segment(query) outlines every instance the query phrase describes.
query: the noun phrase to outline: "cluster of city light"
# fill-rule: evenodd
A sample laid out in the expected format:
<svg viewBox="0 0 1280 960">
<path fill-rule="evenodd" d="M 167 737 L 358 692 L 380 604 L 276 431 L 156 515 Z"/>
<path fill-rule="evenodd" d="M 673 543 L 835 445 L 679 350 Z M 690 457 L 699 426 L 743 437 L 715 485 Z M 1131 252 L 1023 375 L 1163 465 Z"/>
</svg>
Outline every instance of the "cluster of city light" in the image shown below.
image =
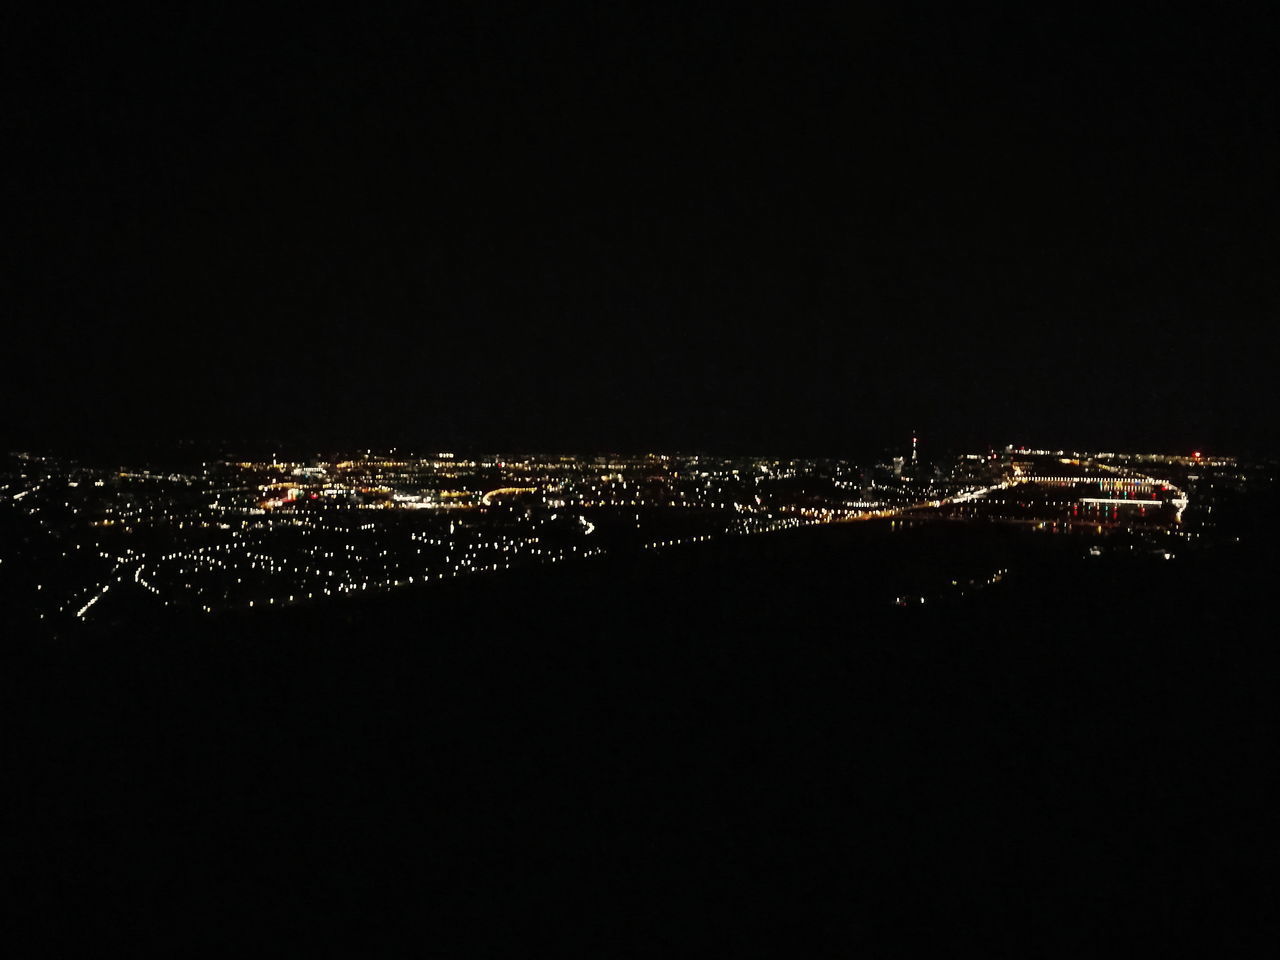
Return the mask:
<svg viewBox="0 0 1280 960">
<path fill-rule="evenodd" d="M 981 519 L 1032 525 L 1035 529 L 1139 529 L 1173 536 L 1190 499 L 1171 479 L 1142 473 L 1133 458 L 1020 450 L 1006 456 L 966 455 L 927 474 L 914 458 L 869 466 L 841 462 L 669 455 L 615 456 L 356 457 L 336 460 L 207 462 L 197 470 L 97 469 L 32 457 L 0 486 L 0 500 L 34 521 L 47 536 L 45 554 L 74 564 L 75 573 L 62 577 L 47 612 L 88 619 L 135 596 L 209 612 L 365 594 L 535 564 L 560 563 L 622 549 L 657 550 L 711 541 L 717 537 L 755 535 L 812 525 L 928 517 Z M 1039 490 L 1060 487 L 1062 497 Z"/>
<path fill-rule="evenodd" d="M 798 522 L 767 510 L 757 498 L 734 497 L 728 487 L 746 476 L 797 475 L 795 465 L 775 462 L 739 467 L 707 458 L 520 458 L 352 459 L 334 463 L 240 462 L 209 465 L 196 474 L 132 469 L 100 472 L 89 480 L 99 496 L 87 509 L 81 500 L 45 501 L 42 492 L 51 481 L 77 491 L 82 483 L 54 461 L 36 482 L 3 485 L 5 492 L 47 531 L 51 541 L 67 543 L 62 558 L 102 542 L 118 549 L 96 551 L 107 565 L 94 581 L 70 592 L 56 609 L 82 619 L 93 615 L 110 591 L 125 580 L 162 603 L 206 610 L 294 603 L 323 596 L 341 596 L 506 569 L 520 563 L 555 563 L 602 554 L 606 547 L 591 544 L 603 520 L 612 524 L 629 509 L 635 526 L 670 527 L 679 514 L 720 534 L 754 533 L 793 527 Z M 547 543 L 538 534 L 538 520 L 525 523 L 501 512 L 531 503 L 535 509 L 565 512 L 581 542 Z M 468 527 L 433 527 L 434 519 L 462 508 L 476 515 Z M 417 513 L 429 527 L 405 530 L 387 522 L 400 510 Z M 715 534 L 704 531 L 652 540 L 662 546 L 708 541 Z M 478 486 L 445 490 L 440 479 L 471 478 Z M 520 480 L 503 485 L 483 484 L 486 471 Z M 743 514 L 757 514 L 762 522 L 742 525 Z"/>
</svg>

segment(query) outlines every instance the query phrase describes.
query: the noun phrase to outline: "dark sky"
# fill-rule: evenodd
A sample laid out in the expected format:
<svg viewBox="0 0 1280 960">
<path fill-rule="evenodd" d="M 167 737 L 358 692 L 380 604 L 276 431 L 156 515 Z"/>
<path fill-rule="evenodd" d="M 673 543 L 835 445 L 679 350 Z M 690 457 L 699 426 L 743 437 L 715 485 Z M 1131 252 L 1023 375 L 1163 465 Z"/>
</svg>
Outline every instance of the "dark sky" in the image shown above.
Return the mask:
<svg viewBox="0 0 1280 960">
<path fill-rule="evenodd" d="M 658 448 L 853 453 L 917 429 L 938 443 L 1008 442 L 1234 450 L 1276 443 L 1278 36 L 1268 22 L 1238 19 L 1216 5 L 1122 4 L 1058 16 L 1041 5 L 678 4 L 599 2 L 569 9 L 533 3 L 353 4 L 339 17 L 304 7 L 273 19 L 211 3 L 158 5 L 147 18 L 122 19 L 109 3 L 83 16 L 30 12 L 4 25 L 5 218 L 3 431 L 20 444 L 192 437 L 296 438 L 307 442 L 561 449 Z"/>
</svg>

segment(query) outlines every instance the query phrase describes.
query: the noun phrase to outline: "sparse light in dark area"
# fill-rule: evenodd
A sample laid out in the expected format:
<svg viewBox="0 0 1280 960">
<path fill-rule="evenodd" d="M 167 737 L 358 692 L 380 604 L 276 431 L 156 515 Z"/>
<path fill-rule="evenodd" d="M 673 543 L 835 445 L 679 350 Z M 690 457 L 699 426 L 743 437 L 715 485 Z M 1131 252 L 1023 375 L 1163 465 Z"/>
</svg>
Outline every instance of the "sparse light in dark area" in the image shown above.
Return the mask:
<svg viewBox="0 0 1280 960">
<path fill-rule="evenodd" d="M 1211 930 L 1216 952 L 1253 953 L 1276 936 L 1266 779 L 1275 655 L 1265 636 L 1276 538 L 1278 117 L 1274 24 L 1233 11 L 1164 4 L 1062 13 L 1040 6 L 408 4 L 282 15 L 178 4 L 144 13 L 23 8 L 5 23 L 5 343 L 0 381 L 0 596 L 5 614 L 5 879 L 30 933 L 56 953 L 264 945 L 304 952 L 652 956 L 682 945 L 722 954 L 767 944 L 798 955 L 912 953 L 960 944 L 996 953 L 1089 955 L 1118 943 L 1184 945 Z"/>
</svg>

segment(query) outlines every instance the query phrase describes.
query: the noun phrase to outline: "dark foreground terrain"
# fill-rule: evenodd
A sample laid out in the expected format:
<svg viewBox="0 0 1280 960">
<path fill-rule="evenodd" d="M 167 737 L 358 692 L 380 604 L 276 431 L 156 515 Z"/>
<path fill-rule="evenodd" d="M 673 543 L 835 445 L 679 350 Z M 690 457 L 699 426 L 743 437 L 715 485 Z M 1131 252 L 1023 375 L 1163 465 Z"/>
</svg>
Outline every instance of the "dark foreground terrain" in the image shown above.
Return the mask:
<svg viewBox="0 0 1280 960">
<path fill-rule="evenodd" d="M 768 943 L 807 955 L 902 955 L 917 945 L 983 944 L 994 955 L 1095 955 L 1116 944 L 1166 946 L 1208 933 L 1219 955 L 1252 955 L 1276 937 L 1272 769 L 1276 664 L 1265 543 L 1163 561 L 1083 559 L 1081 544 L 1025 534 L 970 534 L 936 528 L 893 533 L 836 528 L 462 583 L 422 593 L 247 617 L 115 624 L 9 638 L 3 662 L 6 899 L 49 956 L 68 942 L 182 953 L 192 948 L 384 955 L 409 942 L 428 955 L 656 956 L 688 949 L 726 957 Z M 1008 566 L 1000 586 L 926 606 L 894 607 L 898 590 Z"/>
</svg>

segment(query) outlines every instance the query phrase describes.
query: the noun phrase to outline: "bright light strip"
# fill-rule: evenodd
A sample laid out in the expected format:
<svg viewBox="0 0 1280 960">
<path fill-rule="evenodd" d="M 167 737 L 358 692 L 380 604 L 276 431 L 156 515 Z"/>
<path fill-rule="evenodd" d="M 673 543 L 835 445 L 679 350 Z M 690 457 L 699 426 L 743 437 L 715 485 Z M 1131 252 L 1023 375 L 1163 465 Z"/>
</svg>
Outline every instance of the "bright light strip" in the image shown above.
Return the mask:
<svg viewBox="0 0 1280 960">
<path fill-rule="evenodd" d="M 1080 498 L 1081 502 L 1092 503 L 1130 505 L 1143 506 L 1162 506 L 1164 501 L 1158 500 L 1141 500 L 1114 498 Z"/>
</svg>

